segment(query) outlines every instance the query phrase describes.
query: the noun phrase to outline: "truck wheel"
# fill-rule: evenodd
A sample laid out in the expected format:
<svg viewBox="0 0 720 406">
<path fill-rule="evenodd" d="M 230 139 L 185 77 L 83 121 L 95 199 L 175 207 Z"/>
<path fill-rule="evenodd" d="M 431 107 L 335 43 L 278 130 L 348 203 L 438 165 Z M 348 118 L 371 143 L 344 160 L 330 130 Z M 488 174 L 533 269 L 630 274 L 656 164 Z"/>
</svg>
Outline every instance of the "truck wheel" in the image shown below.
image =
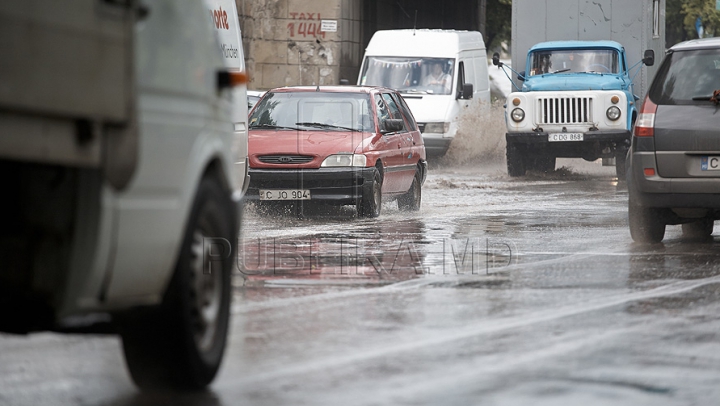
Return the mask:
<svg viewBox="0 0 720 406">
<path fill-rule="evenodd" d="M 382 204 L 382 177 L 376 167 L 374 170 L 374 178 L 371 193 L 364 193 L 357 206 L 358 215 L 361 217 L 374 218 L 380 215 Z"/>
<path fill-rule="evenodd" d="M 615 167 L 616 171 L 616 175 L 618 182 L 622 182 L 626 181 L 626 162 L 627 158 L 628 150 L 620 150 L 616 155 L 616 163 Z"/>
<path fill-rule="evenodd" d="M 666 225 L 661 215 L 661 209 L 644 207 L 634 203 L 631 198 L 628 207 L 629 226 L 632 239 L 637 242 L 642 243 L 659 243 L 664 237 Z"/>
<path fill-rule="evenodd" d="M 173 276 L 166 291 L 161 305 L 150 308 L 136 309 L 120 316 L 119 326 L 127 366 L 134 382 L 142 389 L 151 390 L 166 389 L 199 390 L 208 385 L 216 375 L 223 356 L 229 324 L 231 293 L 231 268 L 235 251 L 233 244 L 237 236 L 235 207 L 216 180 L 206 178 L 201 181 L 192 208 Z M 227 244 L 213 244 L 212 252 L 218 257 L 210 257 L 210 246 L 208 238 L 224 239 Z M 225 252 L 218 254 L 218 248 Z"/>
<path fill-rule="evenodd" d="M 556 163 L 556 158 L 552 156 L 542 154 L 536 157 L 534 161 L 533 168 L 537 171 L 544 173 L 546 173 L 554 171 Z"/>
<path fill-rule="evenodd" d="M 525 164 L 523 161 L 524 158 L 522 152 L 515 146 L 511 144 L 507 144 L 506 153 L 507 166 L 508 174 L 512 177 L 516 177 L 525 175 Z"/>
<path fill-rule="evenodd" d="M 418 211 L 420 208 L 422 195 L 420 179 L 421 175 L 418 169 L 415 174 L 412 184 L 408 192 L 400 196 L 397 201 L 399 209 L 405 211 Z"/>
<path fill-rule="evenodd" d="M 706 239 L 712 234 L 714 226 L 714 220 L 710 219 L 702 219 L 702 220 L 690 223 L 686 223 L 682 224 L 682 232 L 684 237 L 694 239 Z"/>
</svg>

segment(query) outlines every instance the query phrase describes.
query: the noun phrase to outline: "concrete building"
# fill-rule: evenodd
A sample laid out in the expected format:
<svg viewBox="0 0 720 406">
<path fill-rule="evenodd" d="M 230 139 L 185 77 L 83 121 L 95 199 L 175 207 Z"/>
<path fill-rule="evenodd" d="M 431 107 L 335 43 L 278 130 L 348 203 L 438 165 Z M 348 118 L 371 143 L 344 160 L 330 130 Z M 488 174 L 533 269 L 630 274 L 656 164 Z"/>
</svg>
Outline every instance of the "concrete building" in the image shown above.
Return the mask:
<svg viewBox="0 0 720 406">
<path fill-rule="evenodd" d="M 456 0 L 441 2 L 434 0 L 236 0 L 243 36 L 245 55 L 251 78 L 249 88 L 262 90 L 287 85 L 321 85 L 338 84 L 341 77 L 355 83 L 364 49 L 373 33 L 378 29 L 419 28 L 439 28 L 469 30 L 481 30 L 481 9 L 486 0 Z"/>
</svg>

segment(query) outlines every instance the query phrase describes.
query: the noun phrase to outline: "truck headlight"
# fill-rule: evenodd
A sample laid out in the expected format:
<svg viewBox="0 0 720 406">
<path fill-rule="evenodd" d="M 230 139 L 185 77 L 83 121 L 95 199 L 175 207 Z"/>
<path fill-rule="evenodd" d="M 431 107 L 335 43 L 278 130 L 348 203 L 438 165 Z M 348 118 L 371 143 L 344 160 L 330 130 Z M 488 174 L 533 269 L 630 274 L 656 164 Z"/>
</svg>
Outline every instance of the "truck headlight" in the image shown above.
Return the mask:
<svg viewBox="0 0 720 406">
<path fill-rule="evenodd" d="M 335 155 L 330 155 L 322 162 L 321 167 L 347 167 L 351 166 L 360 167 L 364 167 L 366 164 L 366 156 L 361 154 L 337 154 Z"/>
<path fill-rule="evenodd" d="M 449 132 L 450 122 L 436 122 L 434 123 L 427 123 L 425 126 L 423 133 L 439 133 L 443 134 Z"/>
<path fill-rule="evenodd" d="M 525 117 L 525 111 L 520 108 L 516 108 L 512 110 L 511 114 L 511 118 L 516 122 L 521 122 Z"/>
<path fill-rule="evenodd" d="M 614 121 L 618 120 L 621 116 L 621 111 L 619 107 L 615 106 L 612 106 L 607 109 L 606 114 L 607 118 L 613 121 Z"/>
</svg>

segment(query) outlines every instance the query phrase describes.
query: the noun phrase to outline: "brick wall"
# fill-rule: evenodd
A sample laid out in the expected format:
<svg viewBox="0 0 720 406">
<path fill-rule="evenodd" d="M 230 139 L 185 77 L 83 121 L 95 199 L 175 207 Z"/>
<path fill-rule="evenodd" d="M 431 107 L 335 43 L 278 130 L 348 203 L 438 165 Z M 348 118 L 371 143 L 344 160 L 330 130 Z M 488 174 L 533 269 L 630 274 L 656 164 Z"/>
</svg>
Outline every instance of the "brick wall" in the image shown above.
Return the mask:
<svg viewBox="0 0 720 406">
<path fill-rule="evenodd" d="M 360 48 L 361 34 L 360 0 L 236 0 L 243 36 L 243 42 L 248 71 L 252 77 L 248 88 L 264 90 L 275 87 L 297 85 L 331 85 L 338 84 L 341 77 L 350 79 L 351 83 L 355 81 L 362 51 Z M 320 29 L 322 20 L 336 21 L 337 25 L 337 32 L 325 32 Z"/>
</svg>

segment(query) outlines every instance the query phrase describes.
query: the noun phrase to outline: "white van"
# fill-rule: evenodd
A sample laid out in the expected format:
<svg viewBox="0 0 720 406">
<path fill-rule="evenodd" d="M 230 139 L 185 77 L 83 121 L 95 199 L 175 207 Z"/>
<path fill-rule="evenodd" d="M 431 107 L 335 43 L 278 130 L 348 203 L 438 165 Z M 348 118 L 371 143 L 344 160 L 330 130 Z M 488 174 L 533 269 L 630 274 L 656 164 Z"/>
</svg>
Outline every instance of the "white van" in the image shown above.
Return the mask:
<svg viewBox="0 0 720 406">
<path fill-rule="evenodd" d="M 235 0 L 205 0 L 206 7 L 209 9 L 211 21 L 217 35 L 223 57 L 229 71 L 240 72 L 246 72 L 241 31 Z M 236 158 L 234 169 L 238 180 L 242 181 L 242 193 L 246 191 L 249 184 L 247 155 L 248 147 L 247 117 L 248 111 L 247 88 L 245 84 L 240 84 L 231 90 L 233 100 L 232 117 L 235 134 L 233 148 L 233 153 Z"/>
<path fill-rule="evenodd" d="M 63 332 L 114 332 L 121 335 L 127 367 L 135 383 L 142 388 L 200 389 L 209 384 L 218 371 L 226 345 L 232 293 L 231 281 L 242 212 L 240 208 L 247 151 L 245 85 L 239 29 L 230 26 L 237 16 L 233 0 L 203 4 L 196 0 L 170 0 L 116 1 L 74 0 L 71 7 L 55 0 L 5 0 L 0 3 L 0 37 L 4 40 L 0 77 L 0 212 L 0 332 L 21 333 L 48 330 Z M 220 23 L 231 38 L 219 46 L 212 23 Z M 230 88 L 240 84 L 241 100 L 233 102 Z M 231 70 L 221 50 L 241 63 Z"/>
<path fill-rule="evenodd" d="M 358 85 L 376 85 L 395 89 L 402 94 L 416 119 L 421 130 L 428 156 L 444 156 L 457 130 L 459 112 L 474 98 L 490 103 L 490 95 L 486 49 L 482 36 L 479 32 L 449 30 L 411 29 L 377 31 L 371 39 L 366 50 L 358 81 Z"/>
</svg>

